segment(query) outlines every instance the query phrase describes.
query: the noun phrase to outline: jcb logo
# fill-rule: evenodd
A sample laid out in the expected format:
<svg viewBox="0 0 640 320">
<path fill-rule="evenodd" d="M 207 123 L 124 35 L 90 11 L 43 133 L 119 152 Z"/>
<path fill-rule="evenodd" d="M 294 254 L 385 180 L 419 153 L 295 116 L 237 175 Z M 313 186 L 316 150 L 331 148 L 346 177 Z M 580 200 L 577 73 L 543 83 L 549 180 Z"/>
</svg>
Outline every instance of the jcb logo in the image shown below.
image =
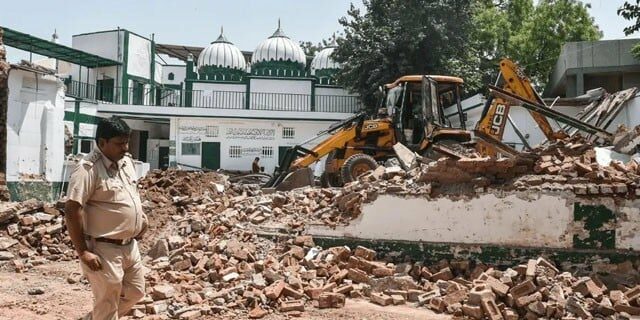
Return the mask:
<svg viewBox="0 0 640 320">
<path fill-rule="evenodd" d="M 365 124 L 363 129 L 366 130 L 372 130 L 377 129 L 379 125 L 377 124 L 379 123 L 367 123 Z"/>
<path fill-rule="evenodd" d="M 502 104 L 498 104 L 496 108 L 496 111 L 492 119 L 492 124 L 491 128 L 492 130 L 492 134 L 496 135 L 500 135 L 501 131 L 504 126 L 505 116 L 506 106 Z"/>
</svg>

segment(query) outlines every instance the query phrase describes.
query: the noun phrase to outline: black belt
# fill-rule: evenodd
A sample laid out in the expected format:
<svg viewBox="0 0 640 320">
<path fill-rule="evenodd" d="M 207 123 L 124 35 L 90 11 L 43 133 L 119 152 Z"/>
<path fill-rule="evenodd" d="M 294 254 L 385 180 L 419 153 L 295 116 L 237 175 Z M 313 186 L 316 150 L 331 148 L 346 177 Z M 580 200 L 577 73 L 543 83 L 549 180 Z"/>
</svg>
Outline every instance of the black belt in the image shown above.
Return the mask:
<svg viewBox="0 0 640 320">
<path fill-rule="evenodd" d="M 126 239 L 113 239 L 101 237 L 97 238 L 93 238 L 95 241 L 100 242 L 104 242 L 119 245 L 123 246 L 131 243 L 133 239 L 132 238 Z"/>
</svg>

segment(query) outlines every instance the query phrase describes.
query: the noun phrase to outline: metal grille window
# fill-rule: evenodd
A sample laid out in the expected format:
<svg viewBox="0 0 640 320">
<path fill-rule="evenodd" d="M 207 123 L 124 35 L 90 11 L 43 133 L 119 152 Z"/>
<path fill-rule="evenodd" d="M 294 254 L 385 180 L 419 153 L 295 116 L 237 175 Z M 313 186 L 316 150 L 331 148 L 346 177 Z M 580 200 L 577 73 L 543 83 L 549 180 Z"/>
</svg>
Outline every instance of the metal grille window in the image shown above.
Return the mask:
<svg viewBox="0 0 640 320">
<path fill-rule="evenodd" d="M 181 154 L 184 155 L 200 155 L 201 144 L 199 143 L 182 143 L 181 146 Z"/>
<path fill-rule="evenodd" d="M 219 127 L 217 126 L 207 126 L 206 129 L 206 137 L 218 137 L 219 135 Z"/>
<path fill-rule="evenodd" d="M 240 158 L 242 155 L 242 147 L 240 146 L 230 146 L 229 149 L 229 157 L 232 158 Z"/>
<path fill-rule="evenodd" d="M 294 139 L 295 135 L 295 128 L 291 127 L 283 127 L 282 130 L 282 138 L 285 139 Z"/>
<path fill-rule="evenodd" d="M 262 149 L 262 157 L 265 158 L 273 158 L 274 151 L 273 147 L 269 146 L 263 146 Z"/>
</svg>

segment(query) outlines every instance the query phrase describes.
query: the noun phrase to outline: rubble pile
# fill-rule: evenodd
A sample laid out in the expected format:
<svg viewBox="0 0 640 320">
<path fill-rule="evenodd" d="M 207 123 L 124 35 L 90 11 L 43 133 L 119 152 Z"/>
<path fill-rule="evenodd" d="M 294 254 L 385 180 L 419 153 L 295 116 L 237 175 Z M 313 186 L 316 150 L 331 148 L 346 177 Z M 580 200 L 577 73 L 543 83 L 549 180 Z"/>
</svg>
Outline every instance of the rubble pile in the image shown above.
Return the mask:
<svg viewBox="0 0 640 320">
<path fill-rule="evenodd" d="M 39 264 L 43 264 L 47 261 L 66 260 L 71 260 L 75 258 L 75 253 L 72 248 L 70 240 L 65 231 L 66 230 L 61 212 L 53 206 L 47 205 L 34 199 L 21 202 L 0 202 L 0 242 L 0 261 L 10 261 L 16 271 L 20 272 Z"/>
<path fill-rule="evenodd" d="M 612 319 L 621 314 L 640 315 L 640 286 L 631 287 L 619 286 L 609 290 L 598 277 L 577 277 L 567 272 L 562 272 L 542 257 L 503 271 L 464 260 L 442 261 L 430 267 L 422 263 L 393 263 L 376 260 L 378 254 L 373 250 L 359 246 L 352 250 L 347 246 L 323 249 L 316 247 L 311 236 L 299 236 L 277 243 L 261 240 L 254 234 L 241 227 L 223 231 L 217 225 L 199 231 L 160 240 L 149 253 L 147 264 L 153 270 L 147 275 L 148 297 L 133 308 L 132 315 L 136 317 L 167 314 L 170 318 L 189 319 L 220 314 L 230 316 L 247 314 L 249 318 L 261 318 L 275 311 L 296 317 L 312 308 L 342 308 L 347 298 L 360 298 L 382 306 L 405 304 L 474 319 L 572 319 L 577 316 L 586 319 L 595 316 Z"/>
<path fill-rule="evenodd" d="M 10 196 L 8 188 L 6 184 L 5 174 L 1 172 L 0 173 L 0 201 L 8 201 L 10 200 Z"/>
<path fill-rule="evenodd" d="M 578 195 L 600 195 L 626 197 L 635 197 L 640 195 L 640 166 L 634 159 L 626 163 L 613 159 L 609 166 L 601 166 L 596 160 L 596 152 L 591 144 L 578 134 L 563 140 L 559 140 L 533 150 L 529 153 L 523 153 L 515 157 L 498 159 L 490 157 L 472 156 L 462 156 L 457 159 L 445 157 L 423 165 L 416 181 L 425 183 L 452 184 L 468 183 L 480 189 L 492 185 L 500 185 L 503 189 L 571 191 Z"/>
</svg>

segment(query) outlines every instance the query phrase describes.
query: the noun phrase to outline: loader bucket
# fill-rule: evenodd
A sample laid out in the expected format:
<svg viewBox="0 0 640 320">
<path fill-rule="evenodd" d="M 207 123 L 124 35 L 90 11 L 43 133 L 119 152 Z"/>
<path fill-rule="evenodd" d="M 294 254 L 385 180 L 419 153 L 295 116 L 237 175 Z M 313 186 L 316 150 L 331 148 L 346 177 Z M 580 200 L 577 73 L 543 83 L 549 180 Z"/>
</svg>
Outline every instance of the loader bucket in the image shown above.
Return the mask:
<svg viewBox="0 0 640 320">
<path fill-rule="evenodd" d="M 301 187 L 310 186 L 314 185 L 314 176 L 312 168 L 303 168 L 292 172 L 288 173 L 280 183 L 275 186 L 276 191 L 286 191 Z"/>
</svg>

